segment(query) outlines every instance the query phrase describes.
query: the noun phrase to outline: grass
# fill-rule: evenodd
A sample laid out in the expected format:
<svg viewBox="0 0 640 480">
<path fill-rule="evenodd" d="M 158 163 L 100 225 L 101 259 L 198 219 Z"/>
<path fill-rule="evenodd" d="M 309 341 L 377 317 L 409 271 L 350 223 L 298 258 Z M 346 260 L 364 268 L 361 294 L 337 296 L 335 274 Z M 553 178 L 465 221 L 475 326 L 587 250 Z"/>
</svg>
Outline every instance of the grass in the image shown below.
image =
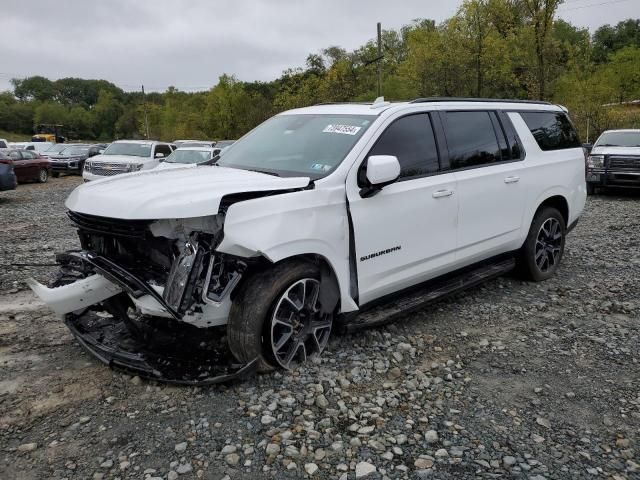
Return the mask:
<svg viewBox="0 0 640 480">
<path fill-rule="evenodd" d="M 4 130 L 0 130 L 0 138 L 5 139 L 10 142 L 21 142 L 30 141 L 31 139 L 31 135 L 14 133 L 5 131 Z"/>
</svg>

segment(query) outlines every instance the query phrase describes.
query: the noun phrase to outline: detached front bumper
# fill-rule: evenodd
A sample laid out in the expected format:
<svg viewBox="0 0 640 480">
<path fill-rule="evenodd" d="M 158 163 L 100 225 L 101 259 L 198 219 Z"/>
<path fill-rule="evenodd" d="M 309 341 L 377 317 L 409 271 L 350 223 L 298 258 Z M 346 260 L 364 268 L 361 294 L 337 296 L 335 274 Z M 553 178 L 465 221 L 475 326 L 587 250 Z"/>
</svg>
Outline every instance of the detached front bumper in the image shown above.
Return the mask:
<svg viewBox="0 0 640 480">
<path fill-rule="evenodd" d="M 227 382 L 248 377 L 255 373 L 257 365 L 257 359 L 245 365 L 231 363 L 224 346 L 189 338 L 189 332 L 172 331 L 171 322 L 135 333 L 132 332 L 132 326 L 112 316 L 97 315 L 93 312 L 86 312 L 81 315 L 67 314 L 64 319 L 66 325 L 82 346 L 86 350 L 101 362 L 112 368 L 118 368 L 142 377 L 169 383 L 188 385 L 207 385 Z"/>
<path fill-rule="evenodd" d="M 226 328 L 222 325 L 216 327 L 200 328 L 187 322 L 163 300 L 161 293 L 129 271 L 105 258 L 91 252 L 77 251 L 58 255 L 66 280 L 59 287 L 49 288 L 32 279 L 28 279 L 29 286 L 48 306 L 64 319 L 66 325 L 84 348 L 103 363 L 151 379 L 175 384 L 200 385 L 220 383 L 249 376 L 256 371 L 257 360 L 241 365 L 233 363 L 226 341 Z"/>
</svg>

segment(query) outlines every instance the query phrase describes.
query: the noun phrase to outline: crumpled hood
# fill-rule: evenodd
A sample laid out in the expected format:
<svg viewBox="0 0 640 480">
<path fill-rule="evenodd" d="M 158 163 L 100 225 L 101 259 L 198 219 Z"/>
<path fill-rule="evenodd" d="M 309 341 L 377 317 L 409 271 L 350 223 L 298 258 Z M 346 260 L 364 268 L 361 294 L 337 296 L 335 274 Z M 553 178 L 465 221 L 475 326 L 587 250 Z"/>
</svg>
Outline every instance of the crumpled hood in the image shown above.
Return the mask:
<svg viewBox="0 0 640 480">
<path fill-rule="evenodd" d="M 590 153 L 592 155 L 619 155 L 640 156 L 640 147 L 594 147 Z"/>
<path fill-rule="evenodd" d="M 217 215 L 220 201 L 224 195 L 237 193 L 305 188 L 311 180 L 307 177 L 283 178 L 260 173 L 237 169 L 214 166 L 198 166 L 197 168 L 157 169 L 115 176 L 83 184 L 74 190 L 65 203 L 66 207 L 72 211 L 86 214 L 123 219 L 175 219 Z"/>
</svg>

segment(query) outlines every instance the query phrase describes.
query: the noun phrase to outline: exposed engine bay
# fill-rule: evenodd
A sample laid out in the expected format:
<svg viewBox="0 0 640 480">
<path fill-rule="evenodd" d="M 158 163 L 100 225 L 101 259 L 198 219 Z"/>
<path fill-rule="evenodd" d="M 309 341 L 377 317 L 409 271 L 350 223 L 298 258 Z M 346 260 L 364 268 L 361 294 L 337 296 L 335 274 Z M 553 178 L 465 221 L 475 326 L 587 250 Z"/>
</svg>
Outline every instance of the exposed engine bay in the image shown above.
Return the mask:
<svg viewBox="0 0 640 480">
<path fill-rule="evenodd" d="M 222 325 L 228 312 L 229 294 L 240 279 L 247 267 L 247 260 L 215 252 L 222 236 L 222 216 L 207 217 L 199 219 L 146 221 L 113 219 L 69 212 L 69 217 L 77 225 L 82 251 L 65 253 L 58 258 L 64 270 L 78 269 L 85 274 L 94 271 L 121 287 L 128 295 L 139 313 L 175 319 L 200 328 Z"/>
<path fill-rule="evenodd" d="M 57 313 L 63 316 L 66 324 L 84 347 L 105 363 L 118 366 L 146 376 L 181 383 L 198 384 L 224 381 L 252 371 L 252 365 L 234 365 L 229 363 L 224 340 L 226 321 L 231 303 L 231 293 L 249 266 L 250 260 L 216 252 L 222 237 L 222 215 L 192 219 L 174 220 L 124 220 L 89 215 L 70 211 L 69 217 L 78 229 L 82 249 L 57 255 L 61 270 L 51 289 L 32 280 L 31 287 Z"/>
</svg>

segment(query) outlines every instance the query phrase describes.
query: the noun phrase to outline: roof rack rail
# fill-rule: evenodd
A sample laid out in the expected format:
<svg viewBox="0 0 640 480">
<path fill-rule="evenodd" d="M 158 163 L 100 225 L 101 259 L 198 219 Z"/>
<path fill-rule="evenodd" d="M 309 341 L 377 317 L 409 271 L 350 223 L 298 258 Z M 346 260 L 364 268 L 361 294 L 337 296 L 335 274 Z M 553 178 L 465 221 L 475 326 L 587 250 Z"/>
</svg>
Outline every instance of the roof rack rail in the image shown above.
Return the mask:
<svg viewBox="0 0 640 480">
<path fill-rule="evenodd" d="M 410 103 L 446 102 L 480 102 L 503 103 L 525 103 L 530 104 L 553 105 L 552 103 L 546 101 L 532 100 L 505 99 L 485 98 L 476 98 L 454 97 L 426 97 L 424 98 L 418 98 L 409 102 Z"/>
<path fill-rule="evenodd" d="M 313 106 L 334 105 L 371 105 L 374 103 L 370 102 L 321 102 L 323 103 L 318 103 L 313 105 Z"/>
</svg>

